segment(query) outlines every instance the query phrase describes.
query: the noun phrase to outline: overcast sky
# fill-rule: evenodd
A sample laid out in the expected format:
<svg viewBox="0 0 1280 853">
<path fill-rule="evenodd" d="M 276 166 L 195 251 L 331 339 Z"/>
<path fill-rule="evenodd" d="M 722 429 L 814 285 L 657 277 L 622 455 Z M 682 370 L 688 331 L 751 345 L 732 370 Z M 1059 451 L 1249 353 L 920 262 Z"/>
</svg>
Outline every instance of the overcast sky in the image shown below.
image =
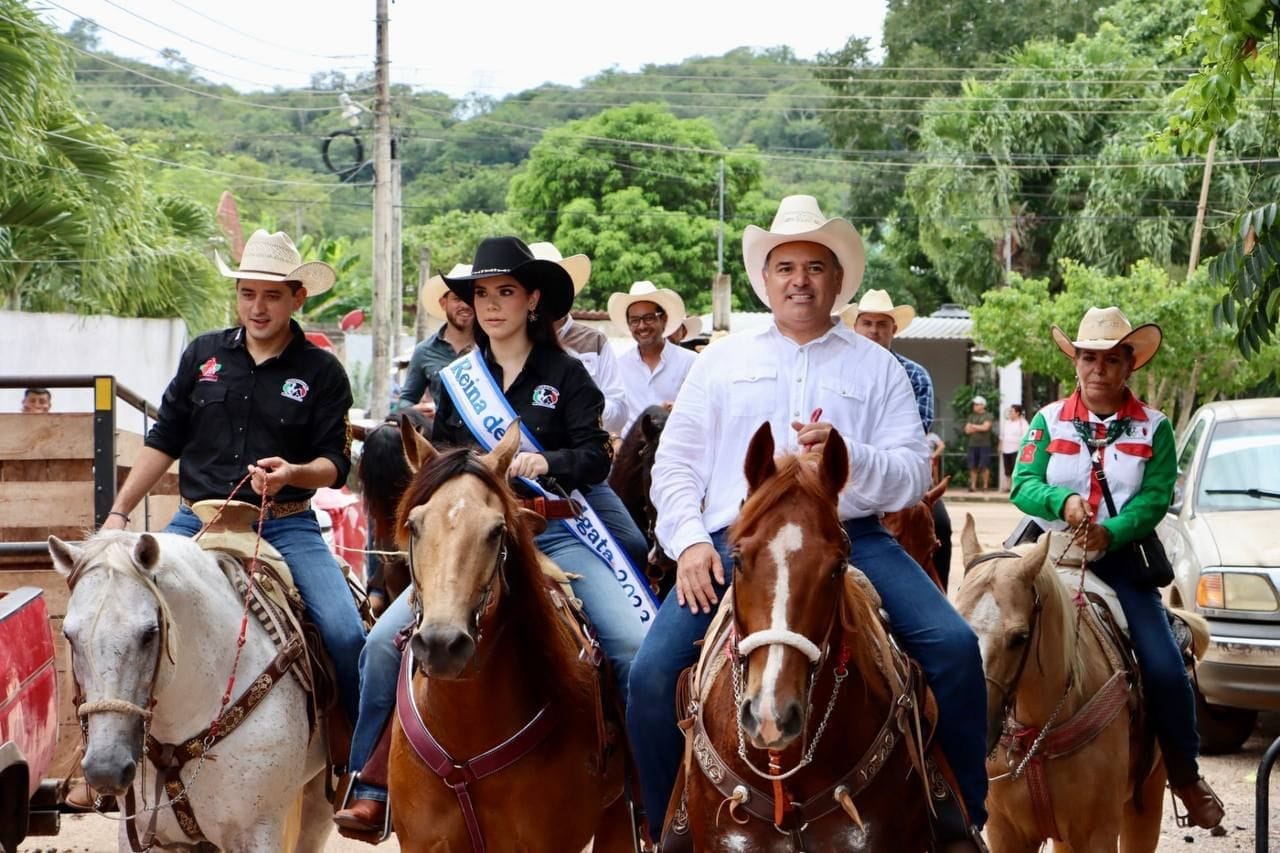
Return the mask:
<svg viewBox="0 0 1280 853">
<path fill-rule="evenodd" d="M 694 55 L 715 56 L 739 46 L 790 46 L 801 59 L 840 47 L 853 34 L 869 36 L 878 47 L 885 0 L 809 0 L 790 15 L 786 4 L 741 3 L 728 0 L 652 0 L 624 5 L 596 0 L 542 0 L 538 3 L 476 0 L 435 3 L 401 0 L 390 5 L 392 80 L 459 96 L 474 92 L 497 97 L 550 82 L 572 85 L 610 66 L 631 72 L 648 63 L 672 63 Z M 58 30 L 65 30 L 76 17 L 91 18 L 101 26 L 102 46 L 113 53 L 158 63 L 158 49 L 175 48 L 209 81 L 229 84 L 244 91 L 308 85 L 313 72 L 337 68 L 352 74 L 373 67 L 375 0 L 217 0 L 41 0 L 35 4 Z"/>
</svg>

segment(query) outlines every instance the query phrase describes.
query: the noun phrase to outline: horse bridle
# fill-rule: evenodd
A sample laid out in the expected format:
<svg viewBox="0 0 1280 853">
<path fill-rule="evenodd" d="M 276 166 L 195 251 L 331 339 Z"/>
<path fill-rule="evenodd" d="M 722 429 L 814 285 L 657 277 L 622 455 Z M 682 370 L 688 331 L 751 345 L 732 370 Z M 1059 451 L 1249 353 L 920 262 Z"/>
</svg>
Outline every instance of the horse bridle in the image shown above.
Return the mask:
<svg viewBox="0 0 1280 853">
<path fill-rule="evenodd" d="M 483 637 L 484 617 L 501 596 L 495 597 L 494 593 L 495 587 L 504 588 L 508 586 L 505 575 L 508 552 L 509 533 L 504 526 L 498 551 L 491 574 L 485 583 L 479 602 L 470 614 L 468 627 L 472 630 L 477 649 Z M 408 560 L 409 564 L 412 596 L 413 630 L 420 626 L 423 615 L 423 607 L 421 593 L 418 586 L 415 558 L 416 546 L 416 535 L 412 528 L 408 528 L 409 532 Z"/>
</svg>

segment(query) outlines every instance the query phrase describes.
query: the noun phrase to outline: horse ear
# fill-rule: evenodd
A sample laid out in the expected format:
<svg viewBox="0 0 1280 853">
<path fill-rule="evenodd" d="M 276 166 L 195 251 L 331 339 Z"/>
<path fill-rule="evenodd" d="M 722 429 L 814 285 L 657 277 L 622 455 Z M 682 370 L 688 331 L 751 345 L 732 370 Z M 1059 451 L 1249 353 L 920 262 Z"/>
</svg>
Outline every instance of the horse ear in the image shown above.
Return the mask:
<svg viewBox="0 0 1280 853">
<path fill-rule="evenodd" d="M 158 564 L 160 556 L 160 546 L 158 541 L 151 533 L 142 533 L 135 546 L 133 554 L 135 561 L 141 568 L 149 573 L 153 571 Z"/>
<path fill-rule="evenodd" d="M 505 433 L 493 450 L 481 457 L 483 462 L 501 477 L 505 478 L 512 461 L 519 450 L 520 444 L 521 424 L 520 419 L 516 418 L 508 426 Z"/>
<path fill-rule="evenodd" d="M 1031 584 L 1039 574 L 1047 561 L 1050 545 L 1050 535 L 1042 534 L 1033 549 L 1022 557 L 1017 572 L 1019 579 L 1025 583 Z"/>
<path fill-rule="evenodd" d="M 936 485 L 925 494 L 924 501 L 931 508 L 946 491 L 949 484 L 950 475 L 947 475 Z"/>
<path fill-rule="evenodd" d="M 976 523 L 971 513 L 966 513 L 964 526 L 961 535 L 962 555 L 963 563 L 967 568 L 981 553 L 981 548 L 976 533 Z"/>
<path fill-rule="evenodd" d="M 650 415 L 646 412 L 640 417 L 640 425 L 642 433 L 646 439 L 651 441 L 657 436 L 658 431 Z"/>
<path fill-rule="evenodd" d="M 400 419 L 400 430 L 405 457 L 410 469 L 416 473 L 439 454 L 428 440 L 420 434 L 408 417 Z"/>
<path fill-rule="evenodd" d="M 54 569 L 62 576 L 69 580 L 72 572 L 82 553 L 80 549 L 54 536 L 49 536 L 47 542 Z"/>
<path fill-rule="evenodd" d="M 748 484 L 748 491 L 753 492 L 765 481 L 776 473 L 776 465 L 774 459 L 774 441 L 769 424 L 766 420 L 757 430 L 750 441 L 744 464 L 744 471 Z"/>
<path fill-rule="evenodd" d="M 833 496 L 838 496 L 845 486 L 849 478 L 850 470 L 848 450 L 842 438 L 836 429 L 832 428 L 823 446 L 821 465 L 824 481 Z"/>
<path fill-rule="evenodd" d="M 518 508 L 518 516 L 529 532 L 531 536 L 535 537 L 542 534 L 547 528 L 547 521 L 545 517 L 533 510 L 525 507 Z"/>
</svg>

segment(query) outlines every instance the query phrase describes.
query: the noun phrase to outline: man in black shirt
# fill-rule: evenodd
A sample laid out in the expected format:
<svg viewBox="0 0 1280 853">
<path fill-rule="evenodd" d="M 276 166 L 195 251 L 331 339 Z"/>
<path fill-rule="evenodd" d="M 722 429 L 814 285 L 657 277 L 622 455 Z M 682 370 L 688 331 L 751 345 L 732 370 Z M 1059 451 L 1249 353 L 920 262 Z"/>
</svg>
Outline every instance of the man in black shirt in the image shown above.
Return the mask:
<svg viewBox="0 0 1280 853">
<path fill-rule="evenodd" d="M 288 562 L 310 618 L 322 636 L 337 673 L 342 704 L 350 720 L 355 721 L 359 693 L 358 658 L 364 642 L 364 630 L 340 568 L 324 542 L 309 501 L 317 487 L 343 485 L 350 468 L 350 437 L 347 414 L 353 400 L 345 370 L 335 357 L 308 342 L 291 315 L 310 296 L 329 290 L 335 274 L 326 263 L 304 263 L 287 234 L 258 231 L 246 243 L 240 269 L 233 272 L 217 257 L 222 275 L 236 279 L 238 327 L 202 335 L 188 346 L 163 397 L 158 418 L 113 505 L 103 528 L 124 528 L 133 509 L 178 458 L 182 505 L 165 531 L 192 536 L 201 525 L 187 505 L 201 500 L 233 498 L 257 504 L 266 496 L 272 502 L 260 533 Z"/>
</svg>

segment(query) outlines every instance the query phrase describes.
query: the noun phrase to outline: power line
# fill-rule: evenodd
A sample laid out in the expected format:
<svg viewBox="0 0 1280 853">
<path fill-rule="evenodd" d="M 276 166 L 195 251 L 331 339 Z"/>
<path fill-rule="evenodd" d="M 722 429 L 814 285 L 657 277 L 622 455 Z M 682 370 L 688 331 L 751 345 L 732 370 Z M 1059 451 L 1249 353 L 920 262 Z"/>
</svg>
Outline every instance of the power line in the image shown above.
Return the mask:
<svg viewBox="0 0 1280 853">
<path fill-rule="evenodd" d="M 172 0 L 172 2 L 206 20 L 234 33 L 253 40 L 278 50 L 283 50 L 305 56 L 322 59 L 360 59 L 367 58 L 372 62 L 372 57 L 367 54 L 355 54 L 323 55 L 300 51 L 292 47 L 277 44 L 263 39 L 259 36 L 237 29 L 224 22 L 206 14 L 198 9 L 178 0 Z"/>
</svg>

